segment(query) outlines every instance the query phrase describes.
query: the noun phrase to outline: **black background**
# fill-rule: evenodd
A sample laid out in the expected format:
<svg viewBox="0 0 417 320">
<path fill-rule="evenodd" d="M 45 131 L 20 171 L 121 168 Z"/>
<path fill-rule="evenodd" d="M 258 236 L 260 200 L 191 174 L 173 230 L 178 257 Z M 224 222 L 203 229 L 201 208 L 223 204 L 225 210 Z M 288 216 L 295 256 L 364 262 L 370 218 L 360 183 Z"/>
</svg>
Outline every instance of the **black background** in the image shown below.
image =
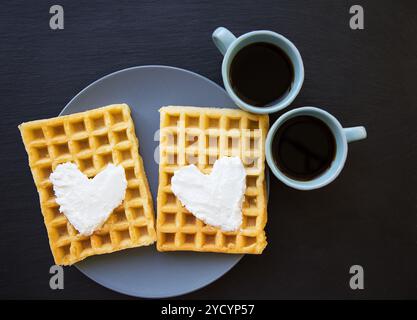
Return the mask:
<svg viewBox="0 0 417 320">
<path fill-rule="evenodd" d="M 261 1 L 208 1 L 199 1 L 2 1 L 0 5 L 0 95 L 1 106 L 0 127 L 1 144 L 0 289 L 0 298 L 126 298 L 91 281 L 74 267 L 65 268 L 65 290 L 49 290 L 49 268 L 53 263 L 38 203 L 38 197 L 27 163 L 27 159 L 17 126 L 20 122 L 56 116 L 71 98 L 88 84 L 109 73 L 131 66 L 153 64 L 171 65 L 195 71 L 221 84 L 220 69 L 222 57 L 212 43 L 211 34 L 216 27 L 223 25 L 238 35 L 256 29 L 272 29 L 290 38 L 299 49 L 304 61 L 306 76 L 301 92 L 290 108 L 306 105 L 319 106 L 332 113 L 346 126 L 365 125 L 368 132 L 368 139 L 351 145 L 345 169 L 336 181 L 324 189 L 308 192 L 292 190 L 272 178 L 267 231 L 269 245 L 262 256 L 245 256 L 238 265 L 216 282 L 182 298 L 417 298 L 417 132 L 416 65 L 417 1 Z M 54 4 L 62 4 L 65 11 L 65 29 L 53 31 L 49 27 L 49 7 Z M 365 29 L 352 31 L 349 27 L 349 7 L 354 4 L 361 4 L 365 11 Z M 349 267 L 355 264 L 363 266 L 365 273 L 365 289 L 353 291 L 349 286 Z M 271 116 L 272 122 L 279 114 Z"/>
</svg>

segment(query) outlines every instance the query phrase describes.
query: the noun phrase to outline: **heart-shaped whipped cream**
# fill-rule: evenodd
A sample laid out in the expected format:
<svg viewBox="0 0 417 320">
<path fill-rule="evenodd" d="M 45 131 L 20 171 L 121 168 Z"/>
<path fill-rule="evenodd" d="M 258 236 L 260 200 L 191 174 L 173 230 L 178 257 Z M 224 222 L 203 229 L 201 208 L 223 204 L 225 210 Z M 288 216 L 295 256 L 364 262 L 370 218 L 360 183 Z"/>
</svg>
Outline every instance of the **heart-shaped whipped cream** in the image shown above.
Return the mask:
<svg viewBox="0 0 417 320">
<path fill-rule="evenodd" d="M 242 222 L 242 204 L 246 186 L 246 173 L 241 160 L 237 157 L 223 157 L 215 161 L 212 171 L 209 175 L 202 174 L 195 165 L 188 165 L 174 172 L 171 182 L 173 192 L 187 209 L 189 211 L 199 219 L 210 225 L 218 227 L 225 231 L 234 231 L 238 229 Z"/>
<path fill-rule="evenodd" d="M 96 230 L 102 226 L 112 212 L 124 200 L 127 183 L 123 167 L 110 164 L 93 178 L 91 180 L 81 172 L 74 163 L 67 162 L 63 164 L 58 165 L 55 170 L 51 173 L 50 177 L 56 197 L 56 201 L 60 206 L 59 210 L 66 216 L 71 224 L 83 235 L 90 235 Z"/>
</svg>

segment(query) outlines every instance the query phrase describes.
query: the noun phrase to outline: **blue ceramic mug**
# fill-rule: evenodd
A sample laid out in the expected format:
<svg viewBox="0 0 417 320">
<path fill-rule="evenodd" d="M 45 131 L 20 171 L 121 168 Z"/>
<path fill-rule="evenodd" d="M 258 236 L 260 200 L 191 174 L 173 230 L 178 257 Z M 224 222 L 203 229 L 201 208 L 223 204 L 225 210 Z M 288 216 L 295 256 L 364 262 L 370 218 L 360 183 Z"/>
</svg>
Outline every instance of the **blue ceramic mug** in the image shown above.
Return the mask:
<svg viewBox="0 0 417 320">
<path fill-rule="evenodd" d="M 361 126 L 347 128 L 343 128 L 339 121 L 329 113 L 321 109 L 314 107 L 301 107 L 287 112 L 278 118 L 269 131 L 266 140 L 266 147 L 265 147 L 267 163 L 274 175 L 285 184 L 296 189 L 303 190 L 310 190 L 320 188 L 328 184 L 338 177 L 344 166 L 347 157 L 348 149 L 348 143 L 359 140 L 365 139 L 367 135 L 365 128 Z M 336 151 L 335 156 L 329 168 L 321 175 L 309 181 L 301 181 L 293 179 L 284 174 L 275 163 L 273 152 L 273 141 L 274 137 L 281 125 L 290 119 L 297 116 L 311 116 L 317 118 L 325 123 L 331 131 L 336 141 Z"/>
<path fill-rule="evenodd" d="M 304 79 L 304 69 L 302 59 L 300 53 L 293 43 L 283 36 L 275 32 L 264 30 L 254 31 L 244 34 L 237 38 L 228 30 L 223 27 L 219 27 L 213 32 L 212 37 L 215 44 L 219 50 L 224 56 L 222 66 L 222 76 L 225 88 L 230 96 L 238 106 L 244 110 L 254 113 L 263 114 L 276 112 L 288 106 L 295 98 L 298 94 L 302 86 Z M 248 104 L 240 99 L 233 90 L 230 84 L 229 75 L 231 63 L 238 52 L 246 46 L 258 42 L 269 43 L 275 45 L 285 52 L 292 64 L 294 73 L 293 81 L 289 90 L 286 94 L 272 105 L 264 107 L 259 107 Z"/>
</svg>

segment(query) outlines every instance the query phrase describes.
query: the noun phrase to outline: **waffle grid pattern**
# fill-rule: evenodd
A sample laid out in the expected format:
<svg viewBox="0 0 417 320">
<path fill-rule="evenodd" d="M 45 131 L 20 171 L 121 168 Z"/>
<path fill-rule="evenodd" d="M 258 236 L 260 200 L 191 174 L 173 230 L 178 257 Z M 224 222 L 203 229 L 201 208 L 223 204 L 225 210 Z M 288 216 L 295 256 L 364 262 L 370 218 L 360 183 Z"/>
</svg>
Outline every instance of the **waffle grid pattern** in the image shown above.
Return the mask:
<svg viewBox="0 0 417 320">
<path fill-rule="evenodd" d="M 141 157 L 138 152 L 138 141 L 135 134 L 134 125 L 130 115 L 130 109 L 126 104 L 112 105 L 75 114 L 44 120 L 40 120 L 24 123 L 19 126 L 24 144 L 29 157 L 29 163 L 35 184 L 39 194 L 41 208 L 48 234 L 50 245 L 56 264 L 65 265 L 70 265 L 92 255 L 109 253 L 127 248 L 152 244 L 156 239 L 152 200 Z M 128 184 L 124 202 L 116 208 L 102 227 L 90 236 L 83 236 L 78 233 L 63 214 L 59 212 L 59 206 L 55 201 L 53 189 L 49 176 L 59 163 L 74 162 L 82 172 L 89 177 L 93 177 L 109 163 L 120 164 L 124 167 Z"/>
<path fill-rule="evenodd" d="M 205 108 L 169 106 L 160 109 L 160 150 L 159 183 L 157 207 L 157 250 L 162 251 L 187 250 L 232 253 L 261 253 L 267 244 L 264 229 L 267 219 L 266 204 L 266 188 L 264 172 L 264 142 L 269 124 L 268 116 L 256 115 L 233 109 Z M 242 210 L 243 220 L 240 230 L 233 232 L 224 232 L 218 228 L 207 225 L 186 210 L 172 192 L 170 182 L 174 171 L 185 165 L 194 164 L 205 174 L 210 174 L 215 160 L 223 156 L 237 156 L 241 158 L 246 170 L 247 176 L 245 197 Z"/>
</svg>

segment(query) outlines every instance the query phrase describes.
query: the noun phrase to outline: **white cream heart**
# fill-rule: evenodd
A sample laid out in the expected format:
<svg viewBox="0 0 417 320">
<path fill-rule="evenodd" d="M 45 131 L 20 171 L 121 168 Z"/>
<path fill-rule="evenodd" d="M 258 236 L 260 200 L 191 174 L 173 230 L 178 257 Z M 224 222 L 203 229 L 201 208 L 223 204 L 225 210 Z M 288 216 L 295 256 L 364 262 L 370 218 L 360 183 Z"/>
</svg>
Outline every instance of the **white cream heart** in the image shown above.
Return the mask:
<svg viewBox="0 0 417 320">
<path fill-rule="evenodd" d="M 58 165 L 50 177 L 56 197 L 56 201 L 60 206 L 60 210 L 68 219 L 71 224 L 83 235 L 90 235 L 97 229 L 102 226 L 112 212 L 124 199 L 127 183 L 123 167 L 110 164 L 92 179 L 90 179 L 81 172 L 74 163 L 67 162 L 63 164 Z"/>
<path fill-rule="evenodd" d="M 195 165 L 188 165 L 174 172 L 171 182 L 173 192 L 187 209 L 199 219 L 210 225 L 218 227 L 225 231 L 234 231 L 238 229 L 242 222 L 242 204 L 246 187 L 246 173 L 241 160 L 237 157 L 222 157 L 214 163 L 212 172 L 208 175 L 201 173 Z"/>
</svg>

